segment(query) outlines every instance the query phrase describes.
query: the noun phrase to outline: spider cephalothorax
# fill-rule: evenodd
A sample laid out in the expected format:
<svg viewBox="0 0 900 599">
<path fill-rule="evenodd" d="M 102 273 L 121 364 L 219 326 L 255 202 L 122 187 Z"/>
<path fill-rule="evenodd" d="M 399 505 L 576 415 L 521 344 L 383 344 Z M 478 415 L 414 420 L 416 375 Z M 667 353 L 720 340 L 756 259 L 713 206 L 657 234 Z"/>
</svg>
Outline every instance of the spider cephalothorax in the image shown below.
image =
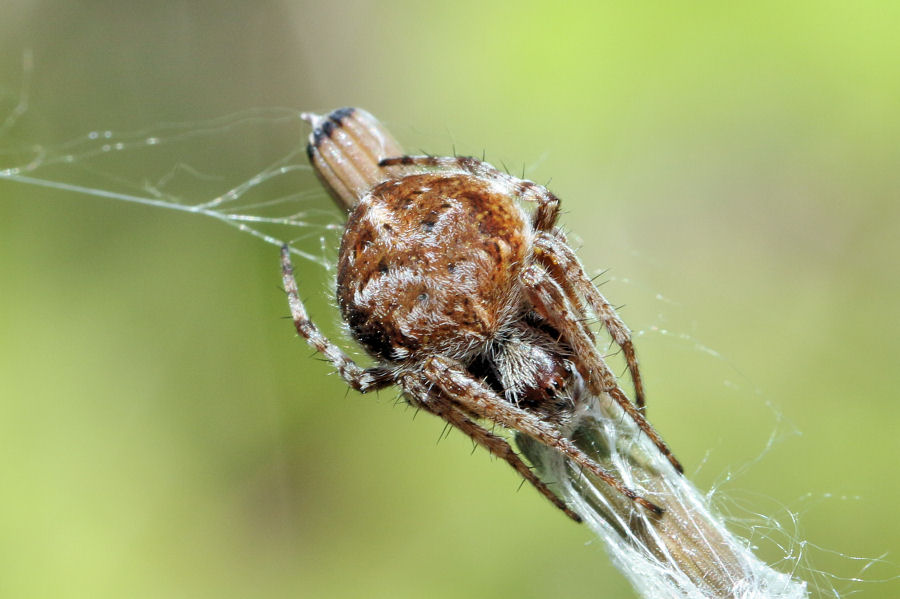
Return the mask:
<svg viewBox="0 0 900 599">
<path fill-rule="evenodd" d="M 358 109 L 340 109 L 326 117 L 307 115 L 313 126 L 308 153 L 315 170 L 331 194 L 349 213 L 338 260 L 337 295 L 342 317 L 353 336 L 379 363 L 365 370 L 349 359 L 314 327 L 300 301 L 286 246 L 282 251 L 283 277 L 297 331 L 332 361 L 348 384 L 362 392 L 396 383 L 410 403 L 442 418 L 503 459 L 573 519 L 579 519 L 523 462 L 504 439 L 479 424 L 487 421 L 528 436 L 555 449 L 642 506 L 658 514 L 661 510 L 606 472 L 566 437 L 566 422 L 585 393 L 610 395 L 680 471 L 680 465 L 643 416 L 643 390 L 629 331 L 588 278 L 556 224 L 560 201 L 543 186 L 498 171 L 484 162 L 468 157 L 401 156 L 400 147 L 374 117 Z M 630 402 L 595 346 L 587 316 L 598 317 L 624 352 L 635 388 L 637 406 Z M 522 201 L 536 205 L 530 217 L 522 208 Z"/>
</svg>

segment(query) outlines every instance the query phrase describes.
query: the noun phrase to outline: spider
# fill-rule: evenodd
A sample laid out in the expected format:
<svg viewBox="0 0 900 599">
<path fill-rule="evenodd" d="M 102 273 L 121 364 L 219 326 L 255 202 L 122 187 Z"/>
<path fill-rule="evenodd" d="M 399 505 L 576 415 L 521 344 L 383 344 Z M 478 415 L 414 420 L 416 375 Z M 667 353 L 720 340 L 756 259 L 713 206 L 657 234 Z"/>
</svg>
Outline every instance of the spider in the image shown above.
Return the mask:
<svg viewBox="0 0 900 599">
<path fill-rule="evenodd" d="M 397 384 L 410 405 L 436 415 L 509 464 L 537 490 L 575 521 L 581 520 L 523 461 L 506 439 L 484 425 L 499 425 L 549 446 L 656 516 L 663 510 L 631 489 L 592 460 L 566 436 L 566 425 L 585 393 L 610 395 L 680 473 L 683 468 L 644 416 L 644 391 L 629 330 L 591 281 L 557 225 L 560 200 L 543 186 L 505 173 L 474 157 L 404 156 L 399 145 L 373 116 L 360 109 L 344 108 L 325 116 L 305 114 L 313 129 L 306 150 L 315 171 L 334 199 L 349 212 L 337 263 L 337 298 L 344 325 L 377 364 L 368 368 L 360 367 L 317 329 L 301 303 L 287 245 L 281 251 L 283 281 L 296 331 L 329 360 L 350 387 L 362 393 Z M 630 401 L 596 347 L 588 316 L 597 316 L 624 354 L 635 391 L 635 404 Z M 522 207 L 523 202 L 535 205 L 530 215 Z"/>
</svg>

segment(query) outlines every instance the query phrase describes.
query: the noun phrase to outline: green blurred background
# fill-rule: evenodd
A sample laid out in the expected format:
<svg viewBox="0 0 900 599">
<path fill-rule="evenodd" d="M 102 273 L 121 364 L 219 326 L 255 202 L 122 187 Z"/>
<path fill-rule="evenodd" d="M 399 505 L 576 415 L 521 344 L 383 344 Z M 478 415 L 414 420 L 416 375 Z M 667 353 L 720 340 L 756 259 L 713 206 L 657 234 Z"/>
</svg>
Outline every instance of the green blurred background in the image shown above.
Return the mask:
<svg viewBox="0 0 900 599">
<path fill-rule="evenodd" d="M 717 505 L 736 519 L 773 516 L 783 528 L 752 531 L 763 558 L 812 581 L 825 593 L 892 598 L 899 596 L 898 574 L 898 301 L 900 297 L 900 4 L 891 2 L 617 3 L 510 3 L 90 2 L 5 0 L 0 28 L 0 122 L 18 99 L 24 51 L 35 59 L 26 115 L 0 139 L 3 148 L 63 143 L 93 130 L 151 129 L 172 121 L 196 122 L 254 107 L 284 106 L 306 111 L 360 105 L 382 118 L 408 148 L 436 153 L 487 151 L 488 156 L 551 186 L 565 201 L 565 220 L 589 269 L 610 268 L 604 290 L 636 331 L 653 420 L 702 489 L 721 483 Z M 279 282 L 276 248 L 199 217 L 0 181 L 0 597 L 633 597 L 585 528 L 575 526 L 499 464 L 455 433 L 438 443 L 443 423 L 395 405 L 391 392 L 376 398 L 350 393 L 292 332 Z M 242 144 L 204 147 L 182 160 L 224 177 L 251 163 L 265 165 L 270 141 L 283 149 L 302 140 L 295 125 L 271 141 L 265 128 Z M 335 335 L 338 320 L 329 300 L 330 275 L 313 263 L 301 263 L 299 276 L 312 314 Z M 111 172 L 141 172 L 141 154 L 124 152 Z M 887 555 L 852 584 L 865 559 Z M 306 206 L 332 209 L 318 193 Z M 76 169 L 59 175 L 73 182 L 86 175 Z"/>
</svg>

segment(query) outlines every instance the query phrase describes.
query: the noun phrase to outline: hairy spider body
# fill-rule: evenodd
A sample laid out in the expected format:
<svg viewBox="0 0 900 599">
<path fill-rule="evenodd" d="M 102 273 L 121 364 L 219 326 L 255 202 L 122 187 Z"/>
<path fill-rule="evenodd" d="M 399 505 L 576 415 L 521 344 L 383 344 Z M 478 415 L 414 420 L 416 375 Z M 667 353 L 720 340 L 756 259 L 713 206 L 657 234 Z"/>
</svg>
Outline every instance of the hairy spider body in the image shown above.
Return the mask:
<svg viewBox="0 0 900 599">
<path fill-rule="evenodd" d="M 487 421 L 528 436 L 555 449 L 644 508 L 659 514 L 662 510 L 630 489 L 595 463 L 566 436 L 566 425 L 585 393 L 610 395 L 680 472 L 680 465 L 643 415 L 643 390 L 629 331 L 588 278 L 556 225 L 560 201 L 543 186 L 499 172 L 486 163 L 467 157 L 396 156 L 400 147 L 375 118 L 359 109 L 339 109 L 328 116 L 304 115 L 313 125 L 308 152 L 318 177 L 349 215 L 338 258 L 337 296 L 342 316 L 351 334 L 379 364 L 362 369 L 325 338 L 309 319 L 299 298 L 287 246 L 282 249 L 283 278 L 296 330 L 331 361 L 350 386 L 362 392 L 397 384 L 410 404 L 433 413 L 466 433 L 472 440 L 502 458 L 572 519 L 581 520 L 523 462 L 504 438 L 483 427 L 480 421 Z M 589 314 L 598 317 L 624 352 L 636 392 L 637 406 L 630 402 L 595 346 L 593 333 L 586 324 Z M 536 204 L 530 216 L 520 206 L 522 200 Z"/>
<path fill-rule="evenodd" d="M 455 173 L 422 173 L 384 181 L 362 198 L 350 214 L 338 257 L 337 294 L 340 310 L 354 337 L 375 357 L 394 362 L 423 359 L 435 354 L 467 362 L 474 353 L 481 353 L 499 332 L 519 317 L 522 295 L 518 280 L 532 243 L 525 213 L 509 197 L 481 178 Z"/>
</svg>

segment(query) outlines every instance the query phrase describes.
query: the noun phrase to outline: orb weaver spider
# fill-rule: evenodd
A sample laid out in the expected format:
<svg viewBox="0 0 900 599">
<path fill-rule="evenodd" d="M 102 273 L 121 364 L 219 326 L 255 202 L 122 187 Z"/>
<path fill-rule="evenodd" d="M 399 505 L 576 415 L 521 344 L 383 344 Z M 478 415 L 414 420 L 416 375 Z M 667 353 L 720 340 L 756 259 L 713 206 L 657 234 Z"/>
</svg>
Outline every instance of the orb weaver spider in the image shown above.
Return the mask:
<svg viewBox="0 0 900 599">
<path fill-rule="evenodd" d="M 367 369 L 358 365 L 320 332 L 310 319 L 300 299 L 287 245 L 282 248 L 283 281 L 296 331 L 329 360 L 350 387 L 363 393 L 397 384 L 409 404 L 439 417 L 506 462 L 573 520 L 581 520 L 530 468 L 505 439 L 482 423 L 490 423 L 524 435 L 555 450 L 656 516 L 663 510 L 606 471 L 566 436 L 566 425 L 585 394 L 608 394 L 680 473 L 683 468 L 644 416 L 644 391 L 630 331 L 586 274 L 558 225 L 560 200 L 544 186 L 503 173 L 481 160 L 469 157 L 408 156 L 375 117 L 360 109 L 343 108 L 324 116 L 304 114 L 312 126 L 308 148 L 309 161 L 329 193 L 349 214 L 340 247 L 337 268 L 337 300 L 345 327 L 378 364 Z M 635 404 L 630 401 L 597 348 L 587 319 L 597 317 L 623 352 L 635 390 Z M 530 216 L 522 207 L 523 202 L 535 205 Z"/>
</svg>

